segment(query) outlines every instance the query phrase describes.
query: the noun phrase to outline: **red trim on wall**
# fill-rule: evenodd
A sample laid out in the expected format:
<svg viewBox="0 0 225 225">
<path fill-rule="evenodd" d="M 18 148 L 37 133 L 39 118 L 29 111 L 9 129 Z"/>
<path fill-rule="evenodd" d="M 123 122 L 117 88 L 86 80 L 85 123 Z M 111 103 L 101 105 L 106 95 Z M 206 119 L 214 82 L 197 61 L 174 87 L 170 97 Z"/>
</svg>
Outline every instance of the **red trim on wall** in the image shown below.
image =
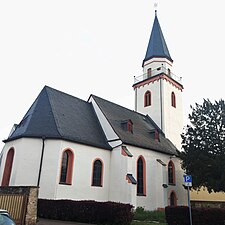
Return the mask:
<svg viewBox="0 0 225 225">
<path fill-rule="evenodd" d="M 175 166 L 172 160 L 170 160 L 168 164 L 168 171 L 169 169 L 170 163 L 172 167 L 173 177 L 173 181 L 171 184 L 169 181 L 169 176 L 168 179 L 168 184 L 170 184 L 175 185 L 176 183 L 176 177 Z"/>
<path fill-rule="evenodd" d="M 10 180 L 12 169 L 14 156 L 14 152 L 15 152 L 14 148 L 10 148 L 7 154 L 7 155 L 5 163 L 4 171 L 2 181 L 2 186 L 8 186 L 10 182 Z"/>
<path fill-rule="evenodd" d="M 171 195 L 174 194 L 174 206 L 177 206 L 177 196 L 175 191 L 173 189 L 170 193 L 169 198 L 169 203 L 172 203 L 171 202 Z M 170 205 L 172 204 L 168 204 Z"/>
<path fill-rule="evenodd" d="M 122 147 L 121 149 L 121 154 L 124 156 L 128 156 L 124 149 Z"/>
<path fill-rule="evenodd" d="M 68 154 L 68 164 L 67 169 L 66 180 L 65 184 L 72 184 L 73 167 L 74 163 L 74 154 L 72 150 L 73 149 L 67 149 L 69 148 L 65 149 L 62 153 L 61 158 L 61 165 L 60 176 L 59 180 L 61 177 L 62 170 L 62 166 L 63 156 L 66 151 Z"/>
<path fill-rule="evenodd" d="M 144 99 L 144 107 L 151 106 L 152 102 L 151 101 L 152 96 L 151 91 L 150 92 L 149 90 L 145 92 Z"/>
<path fill-rule="evenodd" d="M 138 160 L 141 158 L 143 162 L 143 195 L 146 196 L 146 162 L 143 156 L 142 155 L 138 157 L 136 165 L 137 171 L 136 177 L 138 178 Z"/>
<path fill-rule="evenodd" d="M 132 183 L 128 176 L 126 174 L 126 180 L 129 182 L 127 183 Z"/>
<path fill-rule="evenodd" d="M 165 80 L 170 83 L 177 88 L 182 91 L 183 90 L 183 86 L 175 81 L 171 78 L 164 74 L 159 74 L 161 75 L 152 76 L 154 77 L 145 80 L 134 85 L 133 88 L 135 89 L 150 83 L 154 83 L 155 81 L 159 81 L 161 79 Z"/>
<path fill-rule="evenodd" d="M 171 95 L 171 106 L 175 108 L 176 108 L 176 96 L 174 92 L 172 92 Z"/>
<path fill-rule="evenodd" d="M 101 186 L 99 187 L 103 187 L 103 179 L 104 169 L 104 165 L 103 160 L 99 158 L 95 158 L 92 163 L 92 173 L 91 182 L 91 186 L 98 187 L 98 186 L 93 185 L 93 180 L 94 166 L 95 161 L 99 160 L 99 162 L 100 160 L 102 164 L 101 179 Z"/>
</svg>

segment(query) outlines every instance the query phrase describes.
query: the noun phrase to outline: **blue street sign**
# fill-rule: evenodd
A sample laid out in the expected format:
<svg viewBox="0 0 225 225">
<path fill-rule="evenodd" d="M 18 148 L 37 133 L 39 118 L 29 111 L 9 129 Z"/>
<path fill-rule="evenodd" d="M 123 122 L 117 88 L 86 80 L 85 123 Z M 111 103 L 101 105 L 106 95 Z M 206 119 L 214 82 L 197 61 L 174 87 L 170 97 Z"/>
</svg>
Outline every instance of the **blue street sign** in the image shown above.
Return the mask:
<svg viewBox="0 0 225 225">
<path fill-rule="evenodd" d="M 185 186 L 190 187 L 192 186 L 192 176 L 190 175 L 184 175 L 184 178 Z"/>
<path fill-rule="evenodd" d="M 184 182 L 187 183 L 185 182 L 189 183 L 192 183 L 192 176 L 190 175 L 184 175 Z"/>
</svg>

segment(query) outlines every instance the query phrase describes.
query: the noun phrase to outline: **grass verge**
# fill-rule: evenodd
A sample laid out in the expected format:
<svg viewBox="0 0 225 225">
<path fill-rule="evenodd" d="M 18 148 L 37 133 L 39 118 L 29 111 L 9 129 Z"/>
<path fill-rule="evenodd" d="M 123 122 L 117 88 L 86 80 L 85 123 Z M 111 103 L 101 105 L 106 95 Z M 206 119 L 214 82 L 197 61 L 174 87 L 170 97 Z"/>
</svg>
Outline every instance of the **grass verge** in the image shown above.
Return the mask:
<svg viewBox="0 0 225 225">
<path fill-rule="evenodd" d="M 137 207 L 134 213 L 134 217 L 131 225 L 146 225 L 155 224 L 162 225 L 166 225 L 165 212 L 163 211 L 149 211 L 143 210 L 145 209 L 141 207 Z"/>
</svg>

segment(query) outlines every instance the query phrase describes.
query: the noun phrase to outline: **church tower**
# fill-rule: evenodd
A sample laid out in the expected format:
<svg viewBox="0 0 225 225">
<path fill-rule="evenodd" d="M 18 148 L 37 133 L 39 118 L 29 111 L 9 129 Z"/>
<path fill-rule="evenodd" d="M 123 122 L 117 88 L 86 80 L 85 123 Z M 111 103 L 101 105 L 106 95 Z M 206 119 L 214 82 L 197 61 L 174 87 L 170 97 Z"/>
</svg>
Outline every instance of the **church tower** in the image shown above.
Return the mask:
<svg viewBox="0 0 225 225">
<path fill-rule="evenodd" d="M 172 69 L 173 61 L 171 57 L 165 40 L 157 16 L 157 11 L 155 11 L 155 17 L 146 53 L 145 57 L 142 64 L 143 70 L 143 75 L 135 78 L 133 87 L 135 91 L 135 110 L 138 112 L 149 115 L 163 132 L 168 139 L 179 149 L 181 148 L 181 135 L 183 127 L 183 115 L 182 94 L 183 86 L 181 83 L 181 78 L 173 74 Z"/>
</svg>

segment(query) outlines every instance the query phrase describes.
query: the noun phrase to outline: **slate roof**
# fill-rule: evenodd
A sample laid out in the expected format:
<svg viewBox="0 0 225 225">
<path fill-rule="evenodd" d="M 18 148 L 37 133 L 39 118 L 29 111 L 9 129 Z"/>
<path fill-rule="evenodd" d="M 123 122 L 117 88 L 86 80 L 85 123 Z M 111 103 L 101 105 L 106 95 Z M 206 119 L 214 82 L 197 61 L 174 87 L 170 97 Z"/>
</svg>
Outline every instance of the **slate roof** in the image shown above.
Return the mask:
<svg viewBox="0 0 225 225">
<path fill-rule="evenodd" d="M 102 148 L 107 149 L 111 149 L 107 142 L 104 134 L 93 108 L 92 104 L 62 92 L 49 87 L 45 86 L 24 117 L 13 133 L 9 137 L 9 138 L 3 142 L 6 142 L 23 137 L 45 138 L 62 139 L 85 144 Z"/>
<path fill-rule="evenodd" d="M 106 137 L 101 127 L 91 102 L 90 103 L 47 86 L 45 86 L 19 124 L 17 125 L 15 131 L 3 142 L 8 142 L 12 140 L 24 137 L 56 139 L 61 139 L 93 146 L 110 150 L 112 149 L 107 142 Z M 92 95 L 93 98 L 123 143 L 172 155 L 176 153 L 176 148 L 164 135 L 150 117 L 136 112 L 106 100 L 96 96 Z M 129 120 L 131 120 L 133 124 L 133 133 L 123 129 L 122 123 Z M 159 141 L 155 140 L 155 129 L 159 130 Z"/>
<path fill-rule="evenodd" d="M 120 138 L 124 144 L 127 144 L 135 146 L 153 150 L 169 154 L 176 155 L 176 147 L 166 138 L 164 134 L 161 130 L 148 115 L 144 115 L 116 104 L 96 96 L 92 95 L 93 98 L 113 128 L 116 133 Z M 122 123 L 129 120 L 131 120 L 133 124 L 133 133 L 130 132 L 124 129 Z M 155 140 L 155 130 L 158 130 L 159 134 L 159 141 Z"/>
<path fill-rule="evenodd" d="M 154 57 L 166 58 L 170 61 L 173 62 L 172 58 L 171 57 L 165 40 L 163 34 L 157 17 L 157 13 L 155 13 L 155 17 L 151 33 L 147 49 L 145 57 L 143 61 L 143 65 L 144 63 L 144 62 Z"/>
</svg>

